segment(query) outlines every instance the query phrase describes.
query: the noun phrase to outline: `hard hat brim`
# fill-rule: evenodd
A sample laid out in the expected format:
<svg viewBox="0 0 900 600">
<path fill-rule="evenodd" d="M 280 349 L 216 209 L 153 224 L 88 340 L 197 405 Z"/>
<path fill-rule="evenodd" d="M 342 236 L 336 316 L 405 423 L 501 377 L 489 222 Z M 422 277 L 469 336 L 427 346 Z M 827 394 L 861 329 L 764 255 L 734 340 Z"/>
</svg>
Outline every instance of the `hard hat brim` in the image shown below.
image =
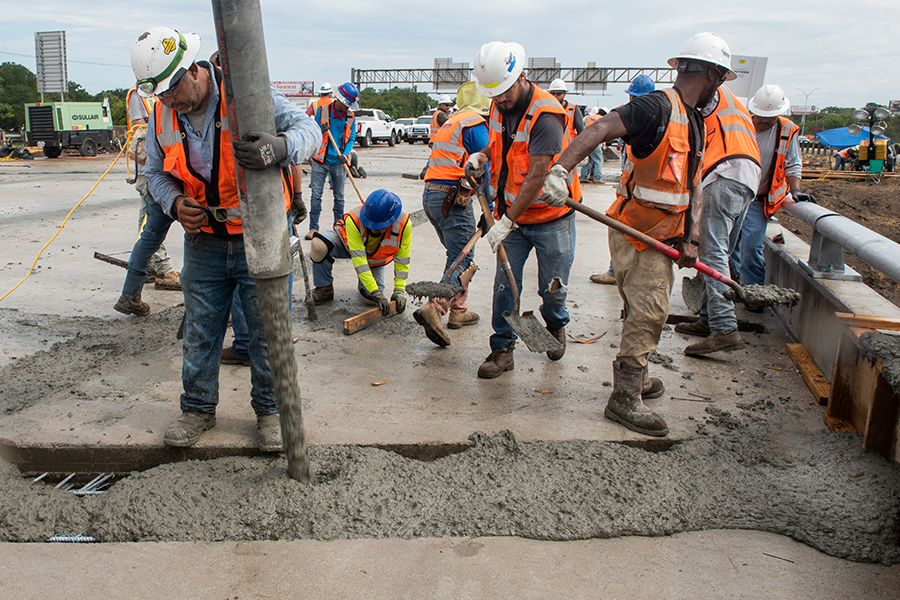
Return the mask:
<svg viewBox="0 0 900 600">
<path fill-rule="evenodd" d="M 138 94 L 143 97 L 150 98 L 169 90 L 169 87 L 172 79 L 182 68 L 189 69 L 199 53 L 201 42 L 200 36 L 195 33 L 182 33 L 186 43 L 187 47 L 178 66 L 174 70 L 170 76 L 159 82 L 151 95 L 143 92 L 138 88 Z"/>
<path fill-rule="evenodd" d="M 734 81 L 737 77 L 736 73 L 732 70 L 714 62 L 698 58 L 695 56 L 677 56 L 672 58 L 668 59 L 667 64 L 673 68 L 677 68 L 678 61 L 682 59 L 687 60 L 692 60 L 696 62 L 703 62 L 719 68 L 727 68 L 725 79 L 727 81 Z"/>
</svg>

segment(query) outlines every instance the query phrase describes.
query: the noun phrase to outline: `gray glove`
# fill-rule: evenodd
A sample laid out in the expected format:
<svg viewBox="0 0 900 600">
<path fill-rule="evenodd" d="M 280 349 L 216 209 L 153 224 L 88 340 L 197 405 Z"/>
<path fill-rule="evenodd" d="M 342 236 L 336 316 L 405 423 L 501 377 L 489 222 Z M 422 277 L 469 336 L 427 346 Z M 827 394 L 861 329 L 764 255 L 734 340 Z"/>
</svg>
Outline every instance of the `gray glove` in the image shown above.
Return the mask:
<svg viewBox="0 0 900 600">
<path fill-rule="evenodd" d="M 294 225 L 298 225 L 306 219 L 308 215 L 308 211 L 302 197 L 302 191 L 297 191 L 294 195 L 291 205 L 292 216 Z"/>
<path fill-rule="evenodd" d="M 545 202 L 548 206 L 559 207 L 564 206 L 566 201 L 569 197 L 568 180 L 568 172 L 560 165 L 554 164 L 545 177 L 543 190 L 537 199 L 540 202 Z"/>
<path fill-rule="evenodd" d="M 338 159 L 341 164 L 347 164 L 350 162 L 349 161 L 346 155 L 340 154 L 339 153 Z"/>
<path fill-rule="evenodd" d="M 400 289 L 395 289 L 392 295 L 391 300 L 396 302 L 397 312 L 400 313 L 404 312 L 406 305 L 407 301 L 407 297 L 405 291 Z"/>
<path fill-rule="evenodd" d="M 381 309 L 383 315 L 388 315 L 390 312 L 390 303 L 384 294 L 379 290 L 375 290 L 377 291 L 372 292 L 372 296 L 376 301 Z"/>
<path fill-rule="evenodd" d="M 286 139 L 282 136 L 256 131 L 250 131 L 245 136 L 243 141 L 234 142 L 233 146 L 235 158 L 241 167 L 251 169 L 264 169 L 282 162 L 287 156 L 287 146 Z"/>
<path fill-rule="evenodd" d="M 323 134 L 327 133 L 329 129 L 329 123 L 328 123 L 322 122 L 324 123 L 320 123 L 320 127 Z"/>
</svg>

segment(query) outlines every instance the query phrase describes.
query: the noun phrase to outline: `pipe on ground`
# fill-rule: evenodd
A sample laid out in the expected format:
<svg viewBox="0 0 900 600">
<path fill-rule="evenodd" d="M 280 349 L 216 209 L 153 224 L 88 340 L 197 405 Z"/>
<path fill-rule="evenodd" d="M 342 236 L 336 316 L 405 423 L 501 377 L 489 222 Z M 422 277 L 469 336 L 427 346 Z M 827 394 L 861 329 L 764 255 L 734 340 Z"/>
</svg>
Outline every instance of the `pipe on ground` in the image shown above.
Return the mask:
<svg viewBox="0 0 900 600">
<path fill-rule="evenodd" d="M 292 268 L 280 169 L 245 170 L 235 163 L 242 215 L 244 245 L 249 273 L 256 282 L 279 412 L 289 476 L 303 483 L 313 483 L 313 477 L 303 425 L 300 390 L 297 378 L 298 371 L 292 345 L 288 277 Z M 240 139 L 242 132 L 257 131 L 276 133 L 259 0 L 212 0 L 219 54 L 224 77 L 225 98 L 232 140 Z"/>
</svg>

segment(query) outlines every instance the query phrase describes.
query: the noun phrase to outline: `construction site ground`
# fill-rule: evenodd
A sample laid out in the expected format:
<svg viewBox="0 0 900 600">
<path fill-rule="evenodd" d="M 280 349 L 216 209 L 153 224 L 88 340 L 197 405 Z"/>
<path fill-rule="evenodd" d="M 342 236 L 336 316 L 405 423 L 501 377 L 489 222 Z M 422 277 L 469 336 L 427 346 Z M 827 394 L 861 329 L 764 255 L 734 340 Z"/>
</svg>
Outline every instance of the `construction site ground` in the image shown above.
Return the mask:
<svg viewBox="0 0 900 600">
<path fill-rule="evenodd" d="M 0 449 L 9 460 L 63 474 L 142 470 L 95 497 L 75 498 L 0 461 L 0 591 L 4 597 L 86 596 L 420 598 L 751 598 L 895 598 L 900 585 L 900 468 L 877 454 L 863 452 L 857 435 L 828 432 L 821 411 L 783 347 L 790 339 L 772 311 L 756 314 L 737 308 L 746 348 L 703 359 L 685 357 L 681 350 L 694 339 L 674 332 L 672 323 L 690 315 L 681 298 L 680 271 L 671 298 L 670 319 L 650 367 L 668 391 L 648 405 L 666 417 L 672 433 L 662 440 L 638 435 L 603 417 L 621 325 L 617 288 L 588 282 L 610 264 L 604 226 L 577 215 L 577 249 L 568 288 L 571 336 L 592 343 L 571 342 L 559 363 L 517 345 L 514 370 L 490 381 L 474 375 L 487 354 L 494 258 L 484 241 L 477 246 L 469 304 L 483 319 L 475 326 L 449 332 L 452 345 L 442 349 L 429 342 L 411 316 L 415 302 L 402 314 L 345 337 L 341 321 L 365 310 L 349 260 L 335 265 L 335 302 L 317 308 L 318 321 L 308 320 L 301 269 L 294 265 L 293 319 L 305 424 L 318 482 L 311 491 L 287 478 L 285 457 L 255 457 L 248 368 L 222 365 L 217 425 L 189 452 L 164 449 L 161 434 L 179 412 L 181 345 L 175 335 L 183 313 L 182 294 L 145 288 L 150 317 L 125 316 L 113 311 L 126 271 L 94 258 L 94 251 L 126 259 L 136 237 L 138 198 L 120 163 L 72 216 L 24 283 L 0 303 Z M 71 210 L 112 162 L 111 157 L 0 162 L 1 294 L 16 285 Z M 422 182 L 400 176 L 419 173 L 428 155 L 426 146 L 401 144 L 360 150 L 368 178 L 358 181 L 363 196 L 382 186 L 399 194 L 410 213 L 420 211 Z M 439 280 L 446 257 L 428 222 L 415 226 L 410 281 Z M 521 309 L 539 311 L 534 258 L 527 264 Z M 585 203 L 602 210 L 613 200 L 613 185 L 585 185 Z M 182 263 L 182 230 L 175 224 L 166 243 L 176 268 Z M 53 535 L 91 535 L 101 544 L 43 544 Z M 326 188 L 322 222 L 327 222 L 332 198 Z M 346 209 L 359 202 L 348 181 Z M 615 170 L 605 164 L 605 179 L 615 181 Z"/>
</svg>

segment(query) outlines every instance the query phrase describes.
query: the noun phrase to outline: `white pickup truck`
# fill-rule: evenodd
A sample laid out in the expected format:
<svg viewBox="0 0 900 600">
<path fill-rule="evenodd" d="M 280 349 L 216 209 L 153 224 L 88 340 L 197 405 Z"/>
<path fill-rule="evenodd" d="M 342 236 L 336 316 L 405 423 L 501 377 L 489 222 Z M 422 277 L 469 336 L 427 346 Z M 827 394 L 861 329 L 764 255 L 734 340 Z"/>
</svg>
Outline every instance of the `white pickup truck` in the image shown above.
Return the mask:
<svg viewBox="0 0 900 600">
<path fill-rule="evenodd" d="M 360 147 L 369 147 L 373 142 L 386 141 L 389 146 L 394 146 L 402 136 L 401 129 L 395 125 L 393 117 L 378 109 L 360 109 L 355 112 L 357 124 L 356 140 Z"/>
</svg>

